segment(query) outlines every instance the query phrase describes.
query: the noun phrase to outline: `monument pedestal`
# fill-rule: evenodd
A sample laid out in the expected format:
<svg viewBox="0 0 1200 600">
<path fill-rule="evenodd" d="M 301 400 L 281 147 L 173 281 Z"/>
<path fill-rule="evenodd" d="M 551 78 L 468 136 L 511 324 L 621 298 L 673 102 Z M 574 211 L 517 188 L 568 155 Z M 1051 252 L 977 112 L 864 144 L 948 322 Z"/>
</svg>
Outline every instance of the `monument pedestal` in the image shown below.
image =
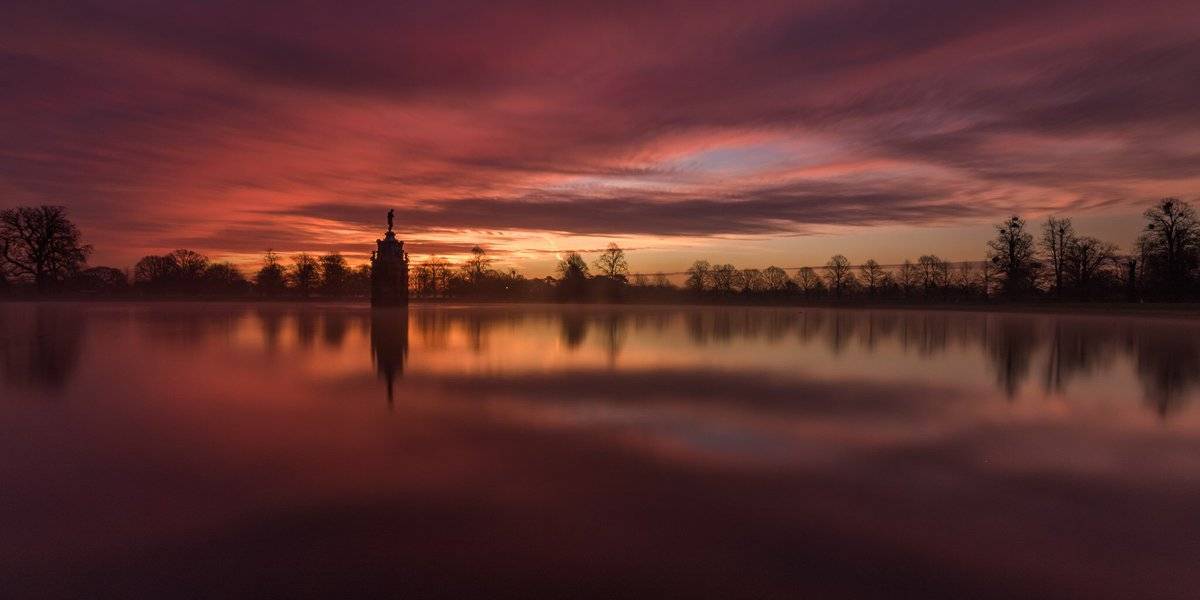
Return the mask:
<svg viewBox="0 0 1200 600">
<path fill-rule="evenodd" d="M 377 241 L 377 250 L 373 255 L 371 261 L 371 306 L 406 306 L 408 302 L 408 259 L 403 247 L 403 242 L 396 239 L 394 232 L 389 228 L 383 239 Z"/>
</svg>

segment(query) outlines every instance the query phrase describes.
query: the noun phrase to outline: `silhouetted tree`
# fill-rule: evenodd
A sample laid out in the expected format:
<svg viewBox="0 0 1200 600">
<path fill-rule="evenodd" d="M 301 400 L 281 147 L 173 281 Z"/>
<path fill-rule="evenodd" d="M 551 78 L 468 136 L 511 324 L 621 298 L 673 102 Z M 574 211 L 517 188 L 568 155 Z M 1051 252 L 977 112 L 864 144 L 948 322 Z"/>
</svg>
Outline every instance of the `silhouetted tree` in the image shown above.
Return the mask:
<svg viewBox="0 0 1200 600">
<path fill-rule="evenodd" d="M 255 276 L 255 281 L 258 292 L 263 295 L 269 297 L 281 295 L 285 290 L 286 278 L 286 272 L 278 255 L 269 249 L 263 257 L 263 265 Z"/>
<path fill-rule="evenodd" d="M 587 282 L 590 275 L 587 264 L 579 253 L 571 251 L 558 263 L 558 270 L 560 277 L 558 285 L 559 297 L 564 300 L 583 299 L 587 294 Z"/>
<path fill-rule="evenodd" d="M 437 256 L 431 256 L 424 264 L 429 272 L 431 291 L 435 297 L 443 295 L 446 293 L 448 287 L 450 274 L 449 267 L 445 260 Z"/>
<path fill-rule="evenodd" d="M 687 277 L 685 281 L 685 287 L 690 291 L 698 293 L 702 292 L 711 287 L 711 264 L 706 260 L 698 260 L 686 271 Z"/>
<path fill-rule="evenodd" d="M 353 270 L 348 282 L 349 293 L 356 297 L 362 297 L 369 296 L 370 291 L 371 271 L 371 267 L 368 263 L 359 266 Z"/>
<path fill-rule="evenodd" d="M 417 265 L 410 269 L 409 279 L 410 291 L 418 296 L 427 297 L 436 297 L 433 281 L 432 272 L 428 265 L 423 263 Z"/>
<path fill-rule="evenodd" d="M 601 276 L 614 280 L 625 281 L 628 274 L 628 266 L 624 251 L 615 243 L 609 243 L 607 247 L 595 261 L 594 265 Z"/>
<path fill-rule="evenodd" d="M 729 294 L 739 288 L 740 284 L 740 272 L 737 268 L 730 264 L 714 265 L 710 272 L 710 278 L 713 291 L 722 294 Z"/>
<path fill-rule="evenodd" d="M 975 295 L 978 278 L 976 265 L 968 261 L 960 263 L 953 273 L 950 283 L 951 286 L 956 289 L 958 294 L 963 297 L 970 297 Z"/>
<path fill-rule="evenodd" d="M 1018 297 L 1029 293 L 1032 289 L 1033 277 L 1037 266 L 1034 255 L 1033 236 L 1027 232 L 1025 221 L 1016 215 L 996 226 L 997 237 L 989 242 L 989 259 L 998 267 L 1004 292 L 1008 297 Z"/>
<path fill-rule="evenodd" d="M 585 279 L 591 276 L 588 266 L 579 253 L 573 251 L 568 253 L 566 257 L 559 262 L 558 269 L 560 276 L 564 279 Z"/>
<path fill-rule="evenodd" d="M 292 257 L 293 264 L 288 274 L 288 278 L 294 291 L 302 297 L 309 297 L 320 281 L 320 268 L 318 260 L 306 253 L 302 252 Z"/>
<path fill-rule="evenodd" d="M 948 283 L 948 264 L 935 255 L 923 255 L 917 260 L 916 271 L 924 294 L 928 297 L 935 291 L 943 288 Z"/>
<path fill-rule="evenodd" d="M 810 299 L 821 295 L 824 291 L 824 286 L 820 276 L 810 267 L 803 267 L 796 273 L 795 282 L 803 294 Z"/>
<path fill-rule="evenodd" d="M 203 292 L 221 295 L 239 295 L 248 292 L 250 288 L 249 283 L 243 274 L 232 264 L 228 262 L 209 263 L 203 274 Z"/>
<path fill-rule="evenodd" d="M 1176 296 L 1188 288 L 1192 274 L 1200 257 L 1200 229 L 1194 209 L 1187 203 L 1175 198 L 1164 198 L 1144 213 L 1146 224 L 1138 242 L 1142 264 L 1154 284 L 1169 296 Z"/>
<path fill-rule="evenodd" d="M 82 244 L 79 229 L 68 219 L 65 207 L 44 205 L 36 207 L 18 207 L 0 211 L 0 268 L 7 276 L 17 280 L 31 280 L 38 290 L 44 292 L 53 284 L 60 282 L 81 270 L 92 250 L 91 246 Z"/>
<path fill-rule="evenodd" d="M 351 272 L 348 264 L 344 257 L 334 250 L 320 257 L 320 286 L 322 294 L 331 297 L 338 297 L 346 295 Z"/>
<path fill-rule="evenodd" d="M 782 293 L 788 289 L 789 278 L 785 270 L 776 266 L 768 266 L 762 273 L 764 288 L 767 292 L 776 293 Z"/>
<path fill-rule="evenodd" d="M 868 259 L 860 268 L 862 275 L 862 280 L 866 287 L 868 292 L 872 297 L 876 295 L 877 291 L 881 286 L 886 273 L 879 263 L 873 259 Z"/>
<path fill-rule="evenodd" d="M 766 285 L 762 270 L 751 268 L 741 270 L 741 278 L 742 292 L 750 294 L 759 294 L 766 291 Z"/>
<path fill-rule="evenodd" d="M 191 250 L 179 249 L 164 255 L 152 255 L 144 257 L 134 266 L 134 283 L 141 291 L 152 293 L 187 294 L 199 294 L 205 289 L 205 274 L 209 266 L 208 257 Z"/>
<path fill-rule="evenodd" d="M 1105 283 L 1104 279 L 1111 275 L 1110 270 L 1116 267 L 1117 263 L 1116 245 L 1091 237 L 1085 236 L 1072 239 L 1070 243 L 1065 249 L 1063 260 L 1064 281 L 1069 283 L 1082 299 L 1091 299 L 1097 288 Z"/>
<path fill-rule="evenodd" d="M 902 294 L 906 297 L 910 295 L 917 284 L 919 279 L 917 269 L 910 260 L 905 259 L 898 269 L 896 276 L 896 282 L 899 287 Z"/>
<path fill-rule="evenodd" d="M 98 266 L 83 270 L 70 280 L 70 288 L 74 291 L 93 296 L 105 296 L 119 294 L 127 291 L 129 287 L 129 282 L 125 273 L 117 268 Z"/>
<path fill-rule="evenodd" d="M 463 270 L 471 285 L 478 286 L 489 273 L 491 261 L 482 247 L 476 245 L 471 250 L 471 255 L 464 264 Z"/>
<path fill-rule="evenodd" d="M 199 283 L 202 279 L 209 265 L 209 259 L 204 255 L 194 251 L 186 249 L 178 249 L 171 253 L 171 255 L 177 267 L 178 271 L 177 275 L 179 280 L 189 286 Z"/>
<path fill-rule="evenodd" d="M 839 254 L 830 258 L 824 267 L 826 280 L 829 288 L 833 293 L 834 297 L 840 299 L 849 281 L 853 276 L 849 260 L 844 256 Z"/>
<path fill-rule="evenodd" d="M 165 291 L 172 281 L 178 271 L 178 267 L 172 255 L 150 255 L 144 257 L 137 262 L 134 268 L 134 283 L 140 287 L 157 291 Z"/>
<path fill-rule="evenodd" d="M 1066 218 L 1049 217 L 1043 226 L 1039 243 L 1041 249 L 1052 271 L 1054 284 L 1054 292 L 1056 296 L 1061 297 L 1065 270 L 1066 257 L 1068 249 L 1074 240 L 1075 234 L 1071 220 Z"/>
</svg>

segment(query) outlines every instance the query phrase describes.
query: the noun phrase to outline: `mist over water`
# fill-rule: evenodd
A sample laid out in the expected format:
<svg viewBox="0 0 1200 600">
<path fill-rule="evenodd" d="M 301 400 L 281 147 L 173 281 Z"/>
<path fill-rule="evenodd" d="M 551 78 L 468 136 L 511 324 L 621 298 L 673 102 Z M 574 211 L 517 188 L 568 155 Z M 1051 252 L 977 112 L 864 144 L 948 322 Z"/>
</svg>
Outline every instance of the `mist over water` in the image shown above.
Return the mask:
<svg viewBox="0 0 1200 600">
<path fill-rule="evenodd" d="M 350 304 L 9 303 L 0 307 L 0 586 L 19 597 L 272 595 L 670 597 L 1193 597 L 1200 563 L 1200 323 L 1184 319 L 971 312 L 767 308 L 548 306 L 425 306 L 380 311 Z"/>
</svg>

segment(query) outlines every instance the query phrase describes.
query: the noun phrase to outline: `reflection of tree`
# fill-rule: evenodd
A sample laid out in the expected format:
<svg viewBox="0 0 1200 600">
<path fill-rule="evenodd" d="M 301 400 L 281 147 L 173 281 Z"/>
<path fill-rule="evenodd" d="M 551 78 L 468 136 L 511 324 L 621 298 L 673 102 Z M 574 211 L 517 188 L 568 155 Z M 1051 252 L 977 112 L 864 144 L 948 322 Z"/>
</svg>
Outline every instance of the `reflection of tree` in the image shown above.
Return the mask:
<svg viewBox="0 0 1200 600">
<path fill-rule="evenodd" d="M 626 318 L 624 313 L 620 311 L 611 311 L 604 316 L 600 329 L 603 334 L 603 341 L 610 365 L 614 365 L 627 336 Z"/>
<path fill-rule="evenodd" d="M 588 324 L 583 315 L 573 310 L 569 310 L 562 314 L 562 338 L 563 342 L 568 349 L 576 349 L 581 345 L 587 334 L 587 328 Z"/>
<path fill-rule="evenodd" d="M 869 314 L 844 311 L 835 314 L 831 320 L 827 335 L 827 340 L 831 353 L 835 355 L 839 355 L 846 345 L 853 337 L 860 324 L 865 318 L 869 319 Z"/>
<path fill-rule="evenodd" d="M 279 340 L 283 325 L 285 315 L 279 308 L 271 306 L 259 306 L 256 312 L 262 331 L 265 348 L 268 354 L 273 354 L 278 350 Z"/>
<path fill-rule="evenodd" d="M 823 327 L 825 319 L 825 311 L 818 311 L 806 310 L 799 320 L 797 333 L 801 341 L 805 343 L 811 342 L 819 333 Z"/>
<path fill-rule="evenodd" d="M 1164 419 L 1176 413 L 1186 405 L 1190 391 L 1200 383 L 1200 337 L 1164 327 L 1155 326 L 1150 331 L 1140 330 L 1134 337 L 1134 348 L 1136 369 L 1145 392 L 1145 402 Z"/>
<path fill-rule="evenodd" d="M 330 310 L 324 314 L 322 321 L 322 327 L 321 336 L 323 344 L 328 347 L 335 349 L 339 348 L 343 345 L 348 330 L 350 318 L 345 312 L 334 310 Z"/>
<path fill-rule="evenodd" d="M 75 306 L 41 305 L 30 306 L 10 305 L 0 310 L 0 365 L 4 383 L 10 386 L 55 390 L 63 388 L 71 378 L 80 361 L 85 325 L 83 309 Z"/>
<path fill-rule="evenodd" d="M 372 354 L 379 374 L 386 382 L 388 407 L 392 408 L 394 401 L 394 382 L 398 376 L 402 377 L 408 352 L 408 307 L 399 307 L 395 308 L 372 308 L 370 337 Z"/>
<path fill-rule="evenodd" d="M 317 333 L 319 318 L 319 313 L 314 310 L 301 309 L 295 313 L 297 340 L 300 346 L 304 348 L 310 348 L 314 345 Z"/>
<path fill-rule="evenodd" d="M 422 347 L 434 350 L 442 349 L 448 346 L 450 329 L 450 313 L 442 310 L 416 310 L 413 314 L 414 325 L 420 335 Z"/>
<path fill-rule="evenodd" d="M 986 321 L 985 350 L 995 369 L 999 386 L 1009 398 L 1013 397 L 1030 370 L 1032 354 L 1039 344 L 1041 337 L 1033 319 L 1027 316 L 1015 315 L 997 315 Z"/>
<path fill-rule="evenodd" d="M 1064 319 L 1056 319 L 1048 344 L 1047 361 L 1044 379 L 1044 386 L 1047 391 L 1063 391 L 1071 380 L 1077 375 L 1091 373 L 1113 361 L 1117 344 L 1123 332 L 1115 327 L 1096 327 L 1093 322 Z"/>
<path fill-rule="evenodd" d="M 136 323 L 139 329 L 154 340 L 182 346 L 195 346 L 198 342 L 212 339 L 227 339 L 232 336 L 242 315 L 240 311 L 229 310 L 225 308 L 199 304 L 165 304 L 154 306 L 138 313 Z"/>
</svg>

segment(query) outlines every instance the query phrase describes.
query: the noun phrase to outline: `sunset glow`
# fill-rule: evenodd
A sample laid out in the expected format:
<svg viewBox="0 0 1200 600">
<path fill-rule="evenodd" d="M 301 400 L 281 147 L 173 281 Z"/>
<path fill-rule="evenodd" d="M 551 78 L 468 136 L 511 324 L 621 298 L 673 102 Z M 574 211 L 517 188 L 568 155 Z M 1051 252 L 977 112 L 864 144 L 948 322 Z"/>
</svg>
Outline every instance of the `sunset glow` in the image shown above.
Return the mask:
<svg viewBox="0 0 1200 600">
<path fill-rule="evenodd" d="M 419 8 L 391 1 L 332 7 L 309 3 L 18 2 L 0 11 L 1 120 L 0 189 L 4 204 L 66 204 L 96 249 L 92 262 L 127 267 L 143 255 L 184 247 L 249 265 L 268 247 L 282 253 L 339 250 L 356 264 L 366 259 L 389 207 L 416 261 L 433 253 L 454 259 L 478 242 L 503 263 L 537 275 L 551 272 L 558 251 L 596 251 L 613 239 L 629 249 L 633 271 L 679 271 L 697 257 L 730 260 L 746 266 L 822 264 L 832 252 L 889 263 L 929 251 L 957 261 L 982 257 L 979 232 L 1014 211 L 1030 218 L 1069 212 L 1080 226 L 1128 247 L 1138 223 L 1113 224 L 1166 194 L 1192 200 L 1200 188 L 1200 11 L 1188 2 L 868 2 L 608 3 L 604 4 L 445 2 Z"/>
</svg>

